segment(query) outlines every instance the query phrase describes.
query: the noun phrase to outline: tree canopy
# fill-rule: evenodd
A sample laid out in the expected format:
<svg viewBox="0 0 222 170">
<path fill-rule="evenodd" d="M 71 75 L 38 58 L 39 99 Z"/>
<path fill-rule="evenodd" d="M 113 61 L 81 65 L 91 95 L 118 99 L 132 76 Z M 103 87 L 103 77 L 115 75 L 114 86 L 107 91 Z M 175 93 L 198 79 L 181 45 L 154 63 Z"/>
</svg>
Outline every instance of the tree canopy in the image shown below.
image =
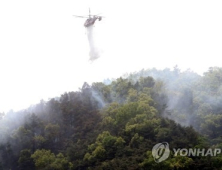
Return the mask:
<svg viewBox="0 0 222 170">
<path fill-rule="evenodd" d="M 79 170 L 108 169 L 112 170 L 121 169 L 195 169 L 220 169 L 222 166 L 222 156 L 208 157 L 174 156 L 172 153 L 167 160 L 158 164 L 154 160 L 151 152 L 154 145 L 163 142 L 168 142 L 171 148 L 222 148 L 222 73 L 222 68 L 214 67 L 211 68 L 201 76 L 189 70 L 182 72 L 177 66 L 172 71 L 169 69 L 160 70 L 154 69 L 142 70 L 138 72 L 129 74 L 111 81 L 101 82 L 96 82 L 91 85 L 85 82 L 79 91 L 64 93 L 58 98 L 54 98 L 47 101 L 41 101 L 36 105 L 21 111 L 17 112 L 0 113 L 0 169 L 25 170 Z"/>
</svg>

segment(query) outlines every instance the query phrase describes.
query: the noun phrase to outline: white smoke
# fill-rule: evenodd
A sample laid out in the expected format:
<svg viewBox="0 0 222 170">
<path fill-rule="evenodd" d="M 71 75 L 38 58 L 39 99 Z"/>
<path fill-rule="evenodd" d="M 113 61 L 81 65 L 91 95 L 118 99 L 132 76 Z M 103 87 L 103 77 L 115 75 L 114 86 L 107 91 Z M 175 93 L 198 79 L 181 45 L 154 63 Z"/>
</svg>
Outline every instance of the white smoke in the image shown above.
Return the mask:
<svg viewBox="0 0 222 170">
<path fill-rule="evenodd" d="M 88 60 L 93 61 L 99 58 L 101 53 L 101 51 L 100 51 L 96 42 L 95 39 L 94 25 L 92 25 L 86 28 L 87 32 L 88 39 L 89 43 L 90 52 L 89 53 L 90 59 Z"/>
<path fill-rule="evenodd" d="M 106 104 L 101 95 L 97 92 L 93 90 L 92 91 L 92 97 L 98 102 L 99 106 L 103 108 Z"/>
</svg>

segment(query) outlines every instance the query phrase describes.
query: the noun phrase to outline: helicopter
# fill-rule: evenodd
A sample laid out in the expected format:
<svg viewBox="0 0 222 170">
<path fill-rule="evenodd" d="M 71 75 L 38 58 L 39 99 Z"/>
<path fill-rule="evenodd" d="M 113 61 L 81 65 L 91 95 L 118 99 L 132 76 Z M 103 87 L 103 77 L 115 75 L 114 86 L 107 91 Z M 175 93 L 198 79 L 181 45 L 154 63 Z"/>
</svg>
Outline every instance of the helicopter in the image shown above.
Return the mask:
<svg viewBox="0 0 222 170">
<path fill-rule="evenodd" d="M 102 20 L 102 16 L 95 15 L 91 15 L 90 12 L 90 8 L 89 11 L 89 15 L 87 16 L 83 16 L 73 15 L 73 16 L 81 18 L 87 18 L 87 19 L 84 24 L 85 27 L 89 27 L 93 25 L 94 25 L 95 21 L 98 19 L 100 22 Z"/>
</svg>

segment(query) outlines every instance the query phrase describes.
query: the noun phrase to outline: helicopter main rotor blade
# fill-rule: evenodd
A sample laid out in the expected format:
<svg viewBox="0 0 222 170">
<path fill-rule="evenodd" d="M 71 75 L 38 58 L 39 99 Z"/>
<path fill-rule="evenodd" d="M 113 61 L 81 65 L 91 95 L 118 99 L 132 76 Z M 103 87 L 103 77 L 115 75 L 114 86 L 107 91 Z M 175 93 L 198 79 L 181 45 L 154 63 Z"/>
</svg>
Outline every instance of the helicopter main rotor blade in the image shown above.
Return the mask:
<svg viewBox="0 0 222 170">
<path fill-rule="evenodd" d="M 81 18 L 88 18 L 88 16 L 81 16 L 73 15 L 73 16 Z"/>
<path fill-rule="evenodd" d="M 98 17 L 106 18 L 106 17 L 98 15 L 92 15 Z"/>
</svg>

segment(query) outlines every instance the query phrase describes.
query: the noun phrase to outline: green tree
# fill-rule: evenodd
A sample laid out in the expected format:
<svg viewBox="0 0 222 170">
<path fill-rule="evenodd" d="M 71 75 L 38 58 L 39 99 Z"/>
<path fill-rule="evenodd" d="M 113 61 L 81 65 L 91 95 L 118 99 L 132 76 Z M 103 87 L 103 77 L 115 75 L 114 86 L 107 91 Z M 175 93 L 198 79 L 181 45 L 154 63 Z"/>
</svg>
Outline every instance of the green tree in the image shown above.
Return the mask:
<svg viewBox="0 0 222 170">
<path fill-rule="evenodd" d="M 33 160 L 31 157 L 31 151 L 27 149 L 24 150 L 23 149 L 20 153 L 20 156 L 18 161 L 19 167 L 18 165 L 19 169 L 24 170 L 28 170 L 33 169 L 35 168 Z"/>
<path fill-rule="evenodd" d="M 42 149 L 43 150 L 36 150 L 34 154 L 31 155 L 31 158 L 34 160 L 36 169 L 39 170 L 66 170 L 71 169 L 73 165 L 64 157 L 62 153 L 60 153 L 57 155 L 56 156 L 53 152 L 52 154 L 51 151 Z"/>
</svg>

